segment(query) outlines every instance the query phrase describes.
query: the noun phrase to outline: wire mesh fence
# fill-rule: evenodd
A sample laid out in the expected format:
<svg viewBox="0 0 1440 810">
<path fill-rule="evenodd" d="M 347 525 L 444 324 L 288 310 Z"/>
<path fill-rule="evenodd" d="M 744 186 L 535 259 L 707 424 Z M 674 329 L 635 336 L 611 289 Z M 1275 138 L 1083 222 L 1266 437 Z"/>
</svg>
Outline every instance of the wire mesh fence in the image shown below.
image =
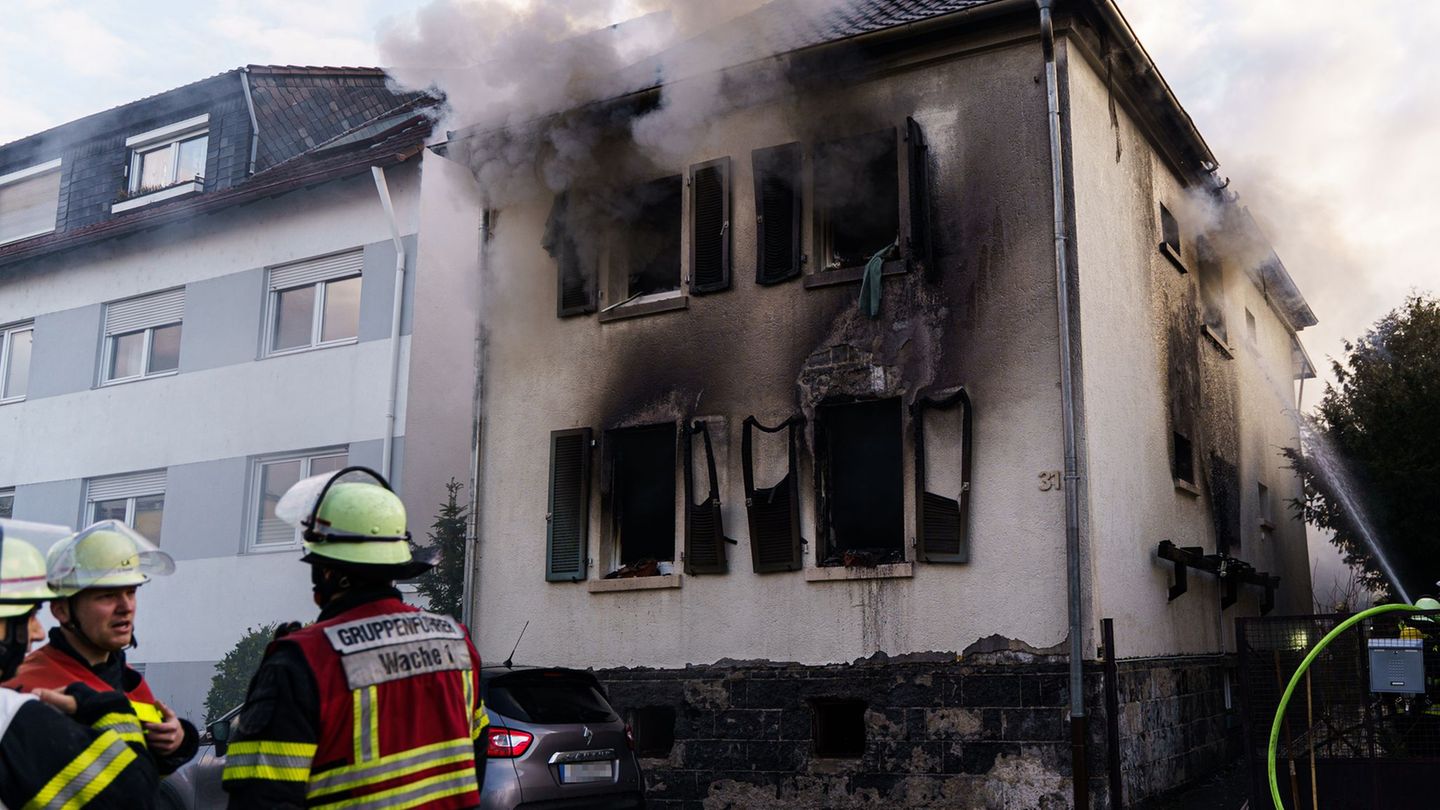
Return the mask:
<svg viewBox="0 0 1440 810">
<path fill-rule="evenodd" d="M 1440 698 L 1440 614 L 1394 613 L 1372 617 L 1344 631 L 1319 654 L 1295 688 L 1283 718 L 1277 742 L 1277 779 L 1285 807 L 1336 810 L 1352 808 L 1440 808 Z M 1314 645 L 1346 619 L 1345 615 L 1243 618 L 1237 621 L 1241 695 L 1253 807 L 1271 807 L 1266 760 L 1272 721 L 1287 683 Z M 1413 681 L 1391 671 L 1392 662 L 1403 656 L 1408 666 L 1423 660 L 1423 675 Z M 1374 671 L 1379 682 L 1372 683 L 1371 649 L 1380 651 Z M 1408 689 L 1413 691 L 1372 691 L 1372 687 L 1383 689 Z"/>
</svg>

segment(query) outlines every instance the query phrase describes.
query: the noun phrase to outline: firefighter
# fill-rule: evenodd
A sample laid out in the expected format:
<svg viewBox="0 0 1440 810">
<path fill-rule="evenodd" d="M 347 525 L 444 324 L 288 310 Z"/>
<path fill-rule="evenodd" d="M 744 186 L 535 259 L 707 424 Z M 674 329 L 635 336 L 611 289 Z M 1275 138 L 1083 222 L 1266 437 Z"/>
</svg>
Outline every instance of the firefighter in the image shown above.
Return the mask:
<svg viewBox="0 0 1440 810">
<path fill-rule="evenodd" d="M 0 808 L 152 808 L 159 781 L 138 720 L 125 696 L 115 691 L 97 691 L 77 682 L 61 692 L 42 689 L 27 695 L 8 688 L 0 688 Z M 13 677 L 31 643 L 45 637 L 36 614 L 40 603 L 56 596 L 45 584 L 45 560 L 32 543 L 58 540 L 71 532 L 64 527 L 0 519 L 0 680 Z"/>
<path fill-rule="evenodd" d="M 417 576 L 434 565 L 412 549 L 403 505 L 380 474 L 363 467 L 349 467 L 334 474 L 305 479 L 290 489 L 276 506 L 275 516 L 302 528 L 304 562 L 310 563 L 313 598 L 320 611 L 317 623 L 278 636 L 268 649 L 252 682 L 228 750 L 223 780 L 231 808 L 364 807 L 448 809 L 478 807 L 484 764 L 484 728 L 490 723 L 479 694 L 480 660 L 464 626 L 450 617 L 423 612 L 404 603 L 393 581 Z"/>
<path fill-rule="evenodd" d="M 173 573 L 174 561 L 132 528 L 117 520 L 97 522 L 52 547 L 47 557 L 47 581 L 60 597 L 51 601 L 50 611 L 60 626 L 50 630 L 49 644 L 28 656 L 9 685 L 26 691 L 38 688 L 61 689 L 77 681 L 99 691 L 116 690 L 125 694 L 142 722 L 145 738 L 161 775 L 168 775 L 195 756 L 200 738 L 193 724 L 181 719 L 155 697 L 141 674 L 126 664 L 125 648 L 135 646 L 134 624 L 137 589 L 153 576 Z"/>
</svg>

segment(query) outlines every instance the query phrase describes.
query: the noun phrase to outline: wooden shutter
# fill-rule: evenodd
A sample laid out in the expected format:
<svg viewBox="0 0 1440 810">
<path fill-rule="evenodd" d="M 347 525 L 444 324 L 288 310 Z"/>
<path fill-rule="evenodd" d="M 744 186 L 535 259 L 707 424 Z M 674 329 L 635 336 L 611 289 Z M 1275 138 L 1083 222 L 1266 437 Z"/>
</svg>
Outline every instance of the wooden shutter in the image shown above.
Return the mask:
<svg viewBox="0 0 1440 810">
<path fill-rule="evenodd" d="M 729 288 L 731 273 L 730 226 L 731 206 L 730 157 L 725 157 L 691 167 L 691 184 L 692 202 L 691 277 L 690 292 L 698 294 L 721 291 Z"/>
<path fill-rule="evenodd" d="M 572 204 L 568 193 L 560 193 L 555 196 L 542 239 L 541 245 L 557 263 L 557 317 L 564 317 L 595 312 L 597 306 L 597 288 L 594 263 L 585 261 L 579 246 L 570 230 Z"/>
<path fill-rule="evenodd" d="M 185 299 L 185 287 L 111 303 L 106 306 L 105 323 L 106 336 L 125 334 L 143 329 L 182 322 Z"/>
<path fill-rule="evenodd" d="M 547 515 L 547 546 L 546 581 L 576 581 L 587 578 L 587 567 L 590 467 L 592 431 L 587 427 L 551 432 L 549 501 Z"/>
<path fill-rule="evenodd" d="M 736 542 L 724 536 L 717 471 L 708 425 L 702 421 L 697 421 L 685 431 L 684 441 L 685 533 L 684 569 L 687 574 L 723 574 L 727 572 L 726 544 Z M 708 477 L 708 495 L 704 501 L 697 504 L 695 498 L 693 444 L 696 433 L 702 436 Z"/>
<path fill-rule="evenodd" d="M 937 271 L 934 262 L 934 252 L 931 225 L 931 217 L 929 165 L 929 151 L 922 131 L 915 119 L 906 117 L 906 134 L 910 220 L 908 253 L 911 266 L 920 269 L 927 278 L 937 278 Z"/>
<path fill-rule="evenodd" d="M 924 397 L 918 400 L 913 407 L 916 470 L 917 516 L 916 543 L 918 561 L 936 563 L 967 563 L 969 558 L 968 511 L 972 449 L 972 411 L 969 397 L 963 388 L 939 399 Z M 960 476 L 960 489 L 956 497 L 927 491 L 925 471 L 926 451 L 924 428 L 926 412 L 930 410 L 947 410 L 961 407 Z"/>
<path fill-rule="evenodd" d="M 799 512 L 799 500 L 796 428 L 805 421 L 798 415 L 773 428 L 764 427 L 751 415 L 743 422 L 742 445 L 742 459 L 753 568 L 756 573 L 799 570 L 802 566 Z M 754 484 L 752 437 L 753 427 L 768 433 L 788 430 L 788 465 L 786 475 L 772 487 L 757 489 Z"/>
<path fill-rule="evenodd" d="M 801 271 L 801 148 L 798 142 L 752 151 L 752 161 L 757 222 L 756 244 L 757 248 L 756 284 L 774 284 L 799 276 Z"/>
</svg>

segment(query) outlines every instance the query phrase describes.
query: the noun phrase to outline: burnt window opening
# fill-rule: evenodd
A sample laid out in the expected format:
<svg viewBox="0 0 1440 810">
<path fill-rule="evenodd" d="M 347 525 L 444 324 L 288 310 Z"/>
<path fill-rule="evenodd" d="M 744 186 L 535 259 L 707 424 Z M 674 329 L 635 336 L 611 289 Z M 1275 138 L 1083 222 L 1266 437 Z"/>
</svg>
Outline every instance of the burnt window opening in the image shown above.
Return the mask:
<svg viewBox="0 0 1440 810">
<path fill-rule="evenodd" d="M 582 251 L 575 236 L 571 196 L 565 192 L 555 196 L 545 227 L 541 245 L 557 263 L 557 317 L 564 317 L 590 313 L 596 311 L 597 289 L 594 256 Z"/>
<path fill-rule="evenodd" d="M 717 467 L 708 422 L 696 421 L 684 430 L 685 549 L 684 554 L 684 566 L 686 574 L 725 574 L 728 569 L 726 545 L 737 542 L 725 536 L 722 517 Z M 694 450 L 697 435 L 702 442 L 703 466 L 697 471 L 697 461 Z M 697 476 L 705 484 L 704 500 L 697 503 Z"/>
<path fill-rule="evenodd" d="M 675 709 L 670 706 L 647 706 L 634 709 L 630 712 L 628 719 L 634 739 L 635 751 L 639 757 L 668 758 L 674 744 L 676 717 Z"/>
<path fill-rule="evenodd" d="M 1180 253 L 1181 249 L 1180 232 L 1178 223 L 1173 214 L 1162 204 L 1160 208 L 1160 219 L 1162 235 L 1161 247 L 1167 247 L 1176 254 Z"/>
<path fill-rule="evenodd" d="M 652 426 L 611 430 L 605 433 L 609 456 L 607 511 L 616 567 L 629 566 L 646 561 L 673 561 L 675 541 L 675 490 L 676 428 L 672 423 Z"/>
<path fill-rule="evenodd" d="M 847 699 L 815 699 L 810 701 L 812 716 L 812 729 L 815 756 L 822 758 L 857 758 L 864 756 L 866 739 L 865 726 L 865 713 L 867 705 L 864 701 Z"/>
<path fill-rule="evenodd" d="M 939 398 L 922 397 L 914 405 L 915 459 L 918 521 L 916 537 L 917 559 L 926 562 L 966 563 L 969 558 L 968 521 L 973 422 L 970 401 L 964 389 Z"/>
<path fill-rule="evenodd" d="M 805 541 L 800 537 L 798 469 L 798 428 L 804 424 L 803 417 L 796 415 L 774 427 L 765 427 L 752 415 L 745 419 L 742 429 L 742 465 L 753 570 L 757 573 L 798 570 L 802 567 L 801 546 Z M 787 461 L 785 474 L 772 486 L 757 488 L 753 450 L 753 429 L 772 434 L 784 430 L 787 434 Z"/>
<path fill-rule="evenodd" d="M 730 158 L 726 157 L 691 167 L 691 199 L 692 223 L 690 292 L 698 294 L 722 291 L 729 288 L 731 276 L 731 201 Z"/>
<path fill-rule="evenodd" d="M 1258 327 L 1256 319 L 1252 312 L 1246 308 L 1245 313 L 1247 336 L 1249 341 L 1252 345 L 1258 342 Z"/>
<path fill-rule="evenodd" d="M 752 161 L 757 228 L 756 243 L 756 283 L 763 285 L 775 284 L 800 276 L 802 262 L 801 179 L 802 154 L 800 144 L 791 143 L 752 151 Z"/>
<path fill-rule="evenodd" d="M 816 481 L 821 565 L 864 566 L 904 560 L 904 526 L 901 407 L 899 398 L 819 406 L 816 416 Z"/>
<path fill-rule="evenodd" d="M 676 175 L 659 179 L 636 187 L 629 193 L 616 201 L 616 220 L 618 251 L 616 267 L 624 280 L 622 301 L 641 296 L 679 290 L 681 282 L 681 258 L 683 179 Z"/>
<path fill-rule="evenodd" d="M 1224 314 L 1224 288 L 1222 263 L 1219 255 L 1210 242 L 1202 237 L 1197 240 L 1198 262 L 1198 282 L 1202 314 L 1205 324 L 1222 343 L 1229 342 Z"/>
<path fill-rule="evenodd" d="M 880 131 L 820 144 L 815 151 L 814 190 L 817 219 L 818 251 L 822 268 L 828 270 L 863 266 L 877 253 L 898 241 L 900 231 L 899 168 L 895 128 L 888 128 Z"/>
<path fill-rule="evenodd" d="M 549 495 L 547 517 L 546 581 L 577 581 L 586 577 L 588 566 L 587 556 L 590 477 L 590 455 L 593 442 L 590 427 L 551 432 Z"/>
<path fill-rule="evenodd" d="M 1192 442 L 1187 435 L 1175 430 L 1172 435 L 1172 476 L 1177 480 L 1192 485 L 1196 484 L 1195 465 Z"/>
<path fill-rule="evenodd" d="M 1257 482 L 1257 503 L 1259 523 L 1264 535 L 1268 537 L 1270 532 L 1275 528 L 1273 510 L 1273 504 L 1268 486 L 1263 483 Z"/>
</svg>

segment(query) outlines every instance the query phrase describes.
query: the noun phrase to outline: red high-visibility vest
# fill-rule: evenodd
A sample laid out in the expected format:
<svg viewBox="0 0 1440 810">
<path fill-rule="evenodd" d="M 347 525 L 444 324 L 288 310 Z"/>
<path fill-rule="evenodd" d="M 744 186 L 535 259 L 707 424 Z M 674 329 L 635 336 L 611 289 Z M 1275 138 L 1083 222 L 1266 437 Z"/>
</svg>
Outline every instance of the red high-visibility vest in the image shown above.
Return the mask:
<svg viewBox="0 0 1440 810">
<path fill-rule="evenodd" d="M 0 685 L 21 691 L 30 691 L 37 688 L 62 690 L 70 684 L 78 681 L 98 691 L 115 691 L 113 686 L 105 682 L 85 664 L 71 655 L 58 649 L 52 644 L 47 644 L 26 657 L 14 678 Z M 138 719 L 143 722 L 158 723 L 163 722 L 163 717 L 157 705 L 157 701 L 142 676 L 135 688 L 126 692 Z"/>
<path fill-rule="evenodd" d="M 286 636 L 284 643 L 297 643 L 316 679 L 320 701 L 316 745 L 307 782 L 307 801 L 311 806 L 324 805 L 449 810 L 479 805 L 474 744 L 486 721 L 479 694 L 479 656 L 462 625 L 448 617 L 423 612 L 392 597 L 370 602 Z"/>
</svg>

